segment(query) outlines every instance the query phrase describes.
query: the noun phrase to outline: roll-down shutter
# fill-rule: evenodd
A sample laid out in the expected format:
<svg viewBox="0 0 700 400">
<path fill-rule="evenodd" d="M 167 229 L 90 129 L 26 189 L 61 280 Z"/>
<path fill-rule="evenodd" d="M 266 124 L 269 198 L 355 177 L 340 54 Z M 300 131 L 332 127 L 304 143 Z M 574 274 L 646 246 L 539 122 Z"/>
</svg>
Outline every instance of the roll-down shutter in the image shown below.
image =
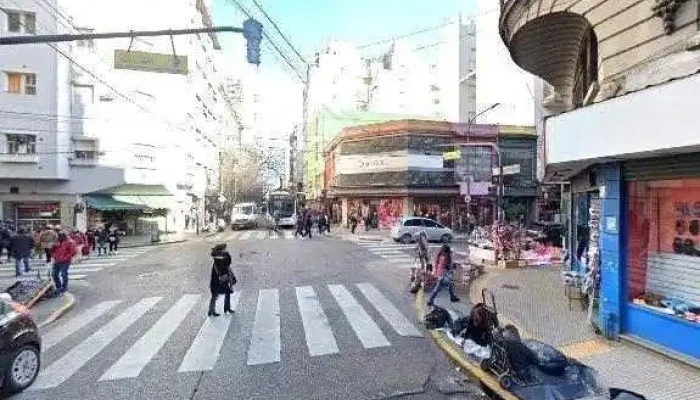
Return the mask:
<svg viewBox="0 0 700 400">
<path fill-rule="evenodd" d="M 674 179 L 692 177 L 700 177 L 700 153 L 692 153 L 679 155 L 633 160 L 627 161 L 622 164 L 622 171 L 624 179 L 632 181 L 657 180 Z"/>
</svg>

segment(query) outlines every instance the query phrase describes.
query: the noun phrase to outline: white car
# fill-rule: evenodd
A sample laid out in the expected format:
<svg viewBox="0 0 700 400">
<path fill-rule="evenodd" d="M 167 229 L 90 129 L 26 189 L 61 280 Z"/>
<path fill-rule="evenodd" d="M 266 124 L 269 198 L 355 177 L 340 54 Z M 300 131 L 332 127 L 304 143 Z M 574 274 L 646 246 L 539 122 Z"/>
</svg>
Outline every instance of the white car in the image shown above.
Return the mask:
<svg viewBox="0 0 700 400">
<path fill-rule="evenodd" d="M 392 239 L 398 242 L 406 243 L 410 243 L 414 241 L 416 236 L 420 231 L 425 230 L 429 241 L 439 241 L 445 243 L 451 242 L 454 236 L 453 231 L 431 219 L 418 217 L 403 218 L 404 219 L 392 228 L 391 233 Z"/>
<path fill-rule="evenodd" d="M 258 224 L 257 225 L 256 207 L 255 203 L 237 203 L 233 208 L 231 214 L 231 227 L 233 230 L 240 229 L 247 229 L 256 228 Z"/>
</svg>

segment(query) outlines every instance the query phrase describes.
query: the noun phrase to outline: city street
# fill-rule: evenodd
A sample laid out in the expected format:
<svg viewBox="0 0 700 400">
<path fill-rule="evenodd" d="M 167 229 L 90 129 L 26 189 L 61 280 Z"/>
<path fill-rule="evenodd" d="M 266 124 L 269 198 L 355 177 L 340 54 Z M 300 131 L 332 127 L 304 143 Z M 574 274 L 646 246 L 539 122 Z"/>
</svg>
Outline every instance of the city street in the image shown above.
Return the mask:
<svg viewBox="0 0 700 400">
<path fill-rule="evenodd" d="M 463 378 L 428 337 L 416 317 L 411 296 L 406 290 L 408 268 L 388 260 L 354 242 L 332 237 L 294 239 L 289 234 L 271 237 L 263 231 L 224 232 L 209 238 L 154 249 L 92 274 L 71 290 L 78 299 L 78 305 L 62 319 L 44 329 L 43 369 L 34 385 L 15 399 L 261 399 L 479 399 L 478 390 L 472 384 L 461 385 Z M 231 317 L 223 316 L 223 298 L 218 301 L 219 318 L 206 317 L 211 262 L 208 253 L 213 244 L 225 240 L 233 257 L 238 283 L 231 301 L 236 313 Z"/>
</svg>

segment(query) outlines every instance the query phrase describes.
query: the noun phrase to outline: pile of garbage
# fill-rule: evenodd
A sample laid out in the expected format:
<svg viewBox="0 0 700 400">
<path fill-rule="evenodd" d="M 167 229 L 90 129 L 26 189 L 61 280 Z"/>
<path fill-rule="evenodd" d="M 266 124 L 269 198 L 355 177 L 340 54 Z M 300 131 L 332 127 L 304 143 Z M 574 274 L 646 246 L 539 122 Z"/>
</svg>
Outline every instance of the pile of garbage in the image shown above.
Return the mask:
<svg viewBox="0 0 700 400">
<path fill-rule="evenodd" d="M 496 309 L 478 302 L 468 316 L 460 316 L 453 312 L 440 307 L 433 307 L 424 320 L 427 329 L 440 330 L 463 351 L 467 359 L 475 366 L 493 375 L 498 381 L 501 387 L 523 400 L 646 400 L 643 396 L 626 390 L 607 388 L 600 384 L 595 370 L 574 359 L 568 357 L 555 348 L 541 341 L 520 338 L 517 328 L 511 325 L 499 326 Z"/>
<path fill-rule="evenodd" d="M 29 307 L 37 301 L 43 298 L 51 296 L 53 286 L 51 281 L 38 278 L 33 278 L 31 279 L 27 279 L 19 280 L 5 290 L 11 297 L 13 301 Z"/>
</svg>

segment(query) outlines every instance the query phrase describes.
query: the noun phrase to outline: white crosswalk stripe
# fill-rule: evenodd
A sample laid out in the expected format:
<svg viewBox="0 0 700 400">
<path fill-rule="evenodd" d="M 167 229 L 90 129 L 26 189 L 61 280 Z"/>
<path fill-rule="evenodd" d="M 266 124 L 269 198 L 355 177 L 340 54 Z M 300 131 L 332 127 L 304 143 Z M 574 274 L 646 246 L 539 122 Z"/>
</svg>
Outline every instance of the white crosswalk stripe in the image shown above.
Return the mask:
<svg viewBox="0 0 700 400">
<path fill-rule="evenodd" d="M 160 297 L 152 297 L 150 298 L 145 298 L 129 308 L 116 318 L 105 325 L 87 339 L 72 349 L 62 357 L 46 368 L 38 377 L 31 388 L 34 389 L 43 389 L 55 387 L 67 380 L 89 361 L 98 354 L 118 336 L 139 319 L 161 299 Z"/>
<path fill-rule="evenodd" d="M 100 379 L 100 381 L 117 379 L 138 376 L 147 363 L 151 360 L 164 344 L 179 325 L 187 316 L 198 300 L 199 295 L 185 295 L 158 320 L 149 331 L 140 338 L 138 342 L 131 347 L 128 352 L 121 357 Z"/>
<path fill-rule="evenodd" d="M 253 241 L 276 240 L 302 240 L 303 238 L 295 236 L 295 232 L 292 230 L 282 230 L 276 233 L 274 231 L 262 230 L 250 230 L 246 231 L 238 231 L 228 232 L 215 237 L 212 241 Z M 313 232 L 313 240 L 322 239 L 320 240 L 331 238 L 331 236 L 325 235 L 319 235 L 315 229 Z"/>
<path fill-rule="evenodd" d="M 178 370 L 179 372 L 212 370 L 217 362 L 219 353 L 222 346 L 232 320 L 232 316 L 224 314 L 223 318 L 210 318 L 206 319 L 185 356 Z M 231 308 L 235 311 L 238 304 L 241 292 L 234 292 L 231 297 Z"/>
<path fill-rule="evenodd" d="M 295 287 L 293 291 L 297 301 L 280 301 L 281 294 L 290 294 L 286 289 L 273 288 L 256 291 L 233 292 L 230 305 L 236 314 L 205 318 L 201 324 L 183 323 L 193 318 L 195 308 L 205 305 L 208 296 L 198 294 L 185 294 L 166 305 L 162 297 L 151 297 L 132 302 L 121 300 L 103 301 L 44 333 L 44 353 L 50 362 L 40 373 L 32 389 L 36 390 L 56 388 L 70 379 L 83 379 L 85 373 L 99 377 L 98 381 L 128 381 L 141 377 L 145 368 L 174 346 L 187 348 L 182 360 L 174 360 L 169 373 L 182 373 L 214 370 L 222 357 L 222 352 L 239 346 L 230 346 L 226 342 L 245 341 L 246 363 L 252 367 L 266 364 L 287 362 L 291 365 L 297 365 L 298 360 L 284 356 L 283 347 L 294 335 L 281 335 L 281 328 L 302 330 L 308 352 L 302 352 L 305 357 L 320 357 L 341 354 L 349 349 L 339 347 L 336 336 L 345 332 L 355 338 L 348 344 L 356 349 L 371 349 L 392 346 L 390 338 L 409 337 L 422 337 L 421 333 L 384 293 L 370 283 L 359 283 L 351 287 L 339 284 L 316 287 L 308 286 Z M 136 329 L 143 329 L 111 365 L 107 365 L 103 371 L 87 371 L 88 366 L 106 350 L 112 351 L 116 340 L 130 337 Z M 382 329 L 359 301 L 362 296 L 386 323 Z M 299 325 L 285 326 L 286 322 L 279 317 L 281 311 L 301 320 Z M 197 331 L 191 343 L 174 339 L 190 329 Z M 243 335 L 228 335 L 232 325 Z M 246 296 L 251 300 L 241 303 L 242 296 Z M 295 350 L 292 357 L 300 357 Z M 240 304 L 246 305 L 241 311 Z"/>
</svg>

